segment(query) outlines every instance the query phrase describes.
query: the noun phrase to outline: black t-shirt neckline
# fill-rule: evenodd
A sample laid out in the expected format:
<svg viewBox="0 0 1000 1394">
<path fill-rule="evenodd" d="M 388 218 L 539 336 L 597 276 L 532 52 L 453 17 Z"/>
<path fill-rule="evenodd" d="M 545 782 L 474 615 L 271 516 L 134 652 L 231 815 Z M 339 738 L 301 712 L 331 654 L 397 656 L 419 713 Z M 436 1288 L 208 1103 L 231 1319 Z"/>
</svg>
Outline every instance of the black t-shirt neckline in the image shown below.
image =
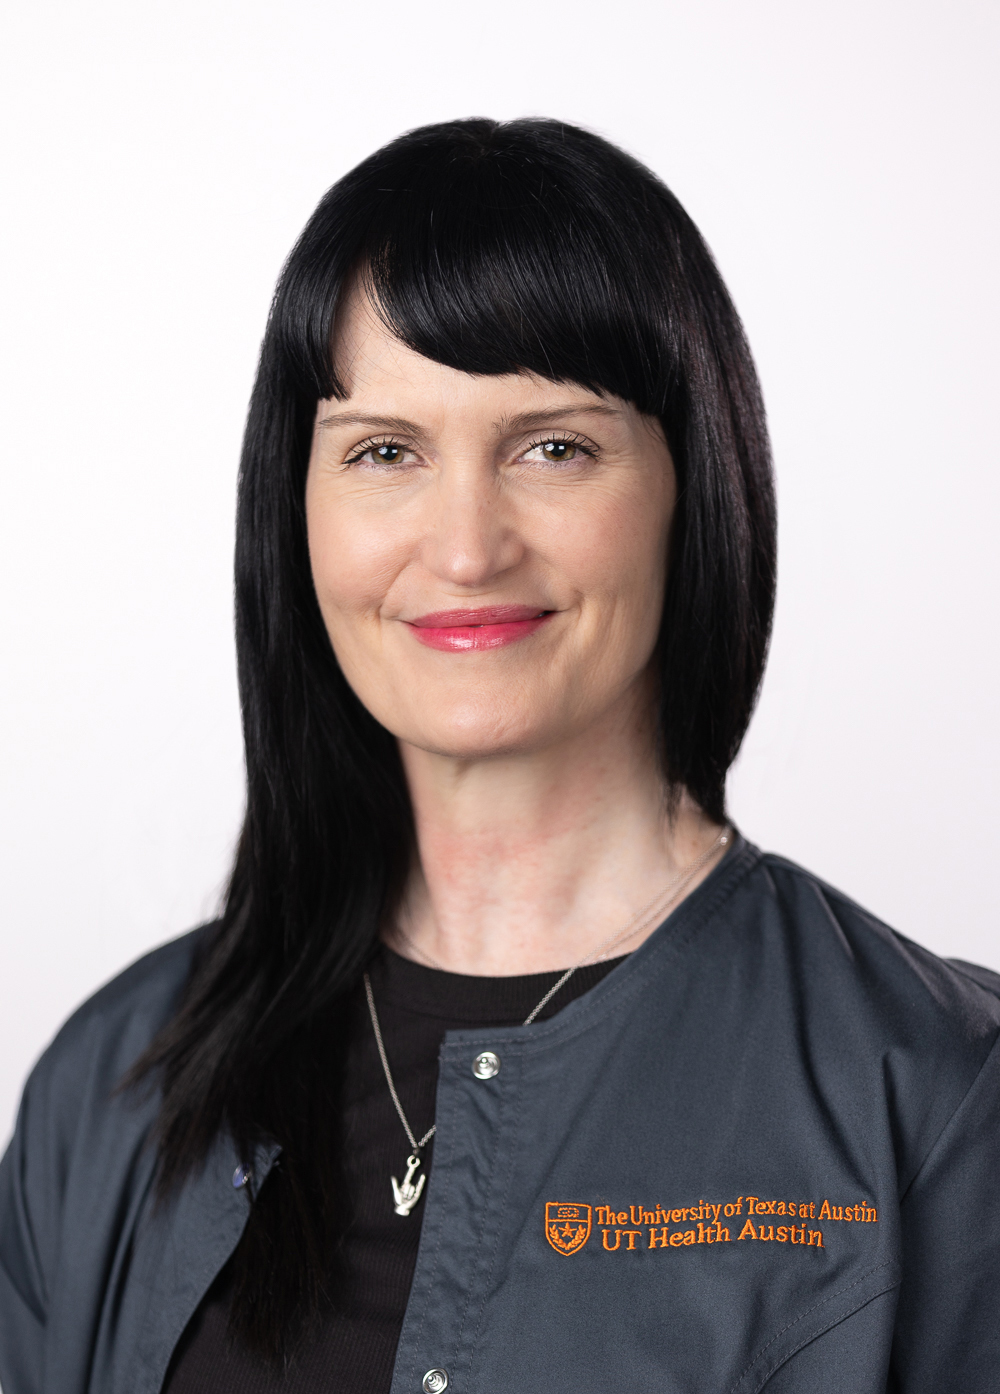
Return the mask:
<svg viewBox="0 0 1000 1394">
<path fill-rule="evenodd" d="M 403 956 L 383 943 L 369 969 L 376 1006 L 382 1001 L 421 1015 L 471 1027 L 520 1025 L 567 969 L 522 975 L 494 977 L 461 974 L 424 965 Z M 539 1015 L 544 1020 L 595 986 L 628 956 L 622 956 L 579 967 Z"/>
</svg>

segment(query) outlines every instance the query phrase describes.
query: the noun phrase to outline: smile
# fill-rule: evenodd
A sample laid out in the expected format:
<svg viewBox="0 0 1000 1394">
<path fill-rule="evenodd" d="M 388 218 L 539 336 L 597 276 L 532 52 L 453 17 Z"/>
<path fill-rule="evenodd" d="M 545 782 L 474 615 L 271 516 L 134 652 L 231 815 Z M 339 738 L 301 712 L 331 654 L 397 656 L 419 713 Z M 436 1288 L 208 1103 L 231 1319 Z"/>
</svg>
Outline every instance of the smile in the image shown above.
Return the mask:
<svg viewBox="0 0 1000 1394">
<path fill-rule="evenodd" d="M 501 647 L 526 637 L 546 622 L 554 612 L 527 606 L 495 606 L 474 610 L 457 610 L 430 613 L 408 623 L 418 639 L 427 646 L 446 651 L 479 651 Z"/>
</svg>

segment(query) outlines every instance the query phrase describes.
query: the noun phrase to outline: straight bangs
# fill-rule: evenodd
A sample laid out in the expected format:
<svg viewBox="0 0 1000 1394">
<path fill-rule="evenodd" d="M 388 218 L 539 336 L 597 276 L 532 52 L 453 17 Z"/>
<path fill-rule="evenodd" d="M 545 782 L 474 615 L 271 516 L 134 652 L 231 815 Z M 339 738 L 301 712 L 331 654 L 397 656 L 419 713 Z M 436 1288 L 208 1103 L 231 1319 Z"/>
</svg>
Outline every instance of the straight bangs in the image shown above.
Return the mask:
<svg viewBox="0 0 1000 1394">
<path fill-rule="evenodd" d="M 618 150 L 610 163 L 607 143 L 576 130 L 570 143 L 557 123 L 467 121 L 405 136 L 365 162 L 328 194 L 290 263 L 289 308 L 300 304 L 303 314 L 285 316 L 286 348 L 293 360 L 309 365 L 308 386 L 320 397 L 342 397 L 345 389 L 332 373 L 331 344 L 337 300 L 358 274 L 386 328 L 411 349 L 436 362 L 471 374 L 496 375 L 525 371 L 625 399 L 647 414 L 665 416 L 678 375 L 679 344 L 673 313 L 679 249 L 669 233 L 670 220 L 687 216 L 648 170 Z"/>
<path fill-rule="evenodd" d="M 485 376 L 527 371 L 555 381 L 569 381 L 632 401 L 644 413 L 660 415 L 666 408 L 666 386 L 677 367 L 665 302 L 649 293 L 664 251 L 661 241 L 653 251 L 623 236 L 634 220 L 626 186 L 578 158 L 557 172 L 526 160 L 515 148 L 491 152 L 491 158 L 429 163 L 425 178 L 398 198 L 386 198 L 365 253 L 371 294 L 389 329 L 414 351 L 455 369 Z"/>
</svg>

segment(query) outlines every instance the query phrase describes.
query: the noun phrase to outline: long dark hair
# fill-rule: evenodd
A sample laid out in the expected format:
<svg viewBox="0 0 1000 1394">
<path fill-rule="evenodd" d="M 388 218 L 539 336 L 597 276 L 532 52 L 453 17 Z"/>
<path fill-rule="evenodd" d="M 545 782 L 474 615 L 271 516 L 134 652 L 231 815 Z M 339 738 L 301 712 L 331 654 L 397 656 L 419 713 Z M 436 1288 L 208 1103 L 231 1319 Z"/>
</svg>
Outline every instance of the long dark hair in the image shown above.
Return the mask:
<svg viewBox="0 0 1000 1394">
<path fill-rule="evenodd" d="M 662 421 L 680 484 L 658 648 L 660 749 L 667 783 L 686 789 L 711 818 L 723 820 L 725 777 L 747 727 L 765 662 L 775 585 L 774 501 L 763 406 L 742 326 L 702 237 L 672 194 L 642 165 L 592 133 L 554 121 L 475 119 L 426 127 L 401 137 L 360 164 L 325 195 L 284 266 L 271 309 L 249 412 L 240 473 L 235 571 L 237 644 L 247 768 L 247 808 L 224 912 L 200 948 L 182 1006 L 135 1071 L 163 1082 L 158 1138 L 164 1194 L 179 1183 L 225 1129 L 245 1156 L 264 1138 L 282 1145 L 281 1162 L 255 1202 L 236 1258 L 232 1326 L 245 1342 L 264 1353 L 278 1351 L 299 1319 L 322 1303 L 336 1237 L 336 1083 L 346 995 L 356 986 L 401 888 L 414 843 L 408 794 L 394 740 L 354 697 L 335 660 L 314 594 L 306 542 L 304 486 L 316 400 L 343 395 L 331 362 L 331 336 L 341 290 L 360 269 L 369 277 L 376 303 L 401 341 L 432 360 L 479 375 L 528 371 L 622 397 Z"/>
</svg>

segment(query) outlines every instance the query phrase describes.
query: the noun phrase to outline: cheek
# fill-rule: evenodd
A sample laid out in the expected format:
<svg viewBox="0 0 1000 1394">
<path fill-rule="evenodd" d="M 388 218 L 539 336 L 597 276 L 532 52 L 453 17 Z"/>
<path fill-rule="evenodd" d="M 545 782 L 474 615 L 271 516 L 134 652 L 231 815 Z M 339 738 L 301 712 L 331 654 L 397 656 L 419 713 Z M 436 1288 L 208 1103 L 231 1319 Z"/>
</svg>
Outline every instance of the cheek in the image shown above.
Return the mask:
<svg viewBox="0 0 1000 1394">
<path fill-rule="evenodd" d="M 324 497 L 319 494 L 307 495 L 307 529 L 311 569 L 319 603 L 332 638 L 334 629 L 340 632 L 376 614 L 401 565 L 402 541 L 384 518 L 376 522 L 357 518 L 342 502 Z"/>
<path fill-rule="evenodd" d="M 641 615 L 657 622 L 665 583 L 668 532 L 671 516 L 670 499 L 657 496 L 657 491 L 643 491 L 639 495 L 609 500 L 579 520 L 578 528 L 564 530 L 559 548 L 562 569 L 573 579 L 580 593 L 599 606 L 608 619 Z"/>
</svg>

